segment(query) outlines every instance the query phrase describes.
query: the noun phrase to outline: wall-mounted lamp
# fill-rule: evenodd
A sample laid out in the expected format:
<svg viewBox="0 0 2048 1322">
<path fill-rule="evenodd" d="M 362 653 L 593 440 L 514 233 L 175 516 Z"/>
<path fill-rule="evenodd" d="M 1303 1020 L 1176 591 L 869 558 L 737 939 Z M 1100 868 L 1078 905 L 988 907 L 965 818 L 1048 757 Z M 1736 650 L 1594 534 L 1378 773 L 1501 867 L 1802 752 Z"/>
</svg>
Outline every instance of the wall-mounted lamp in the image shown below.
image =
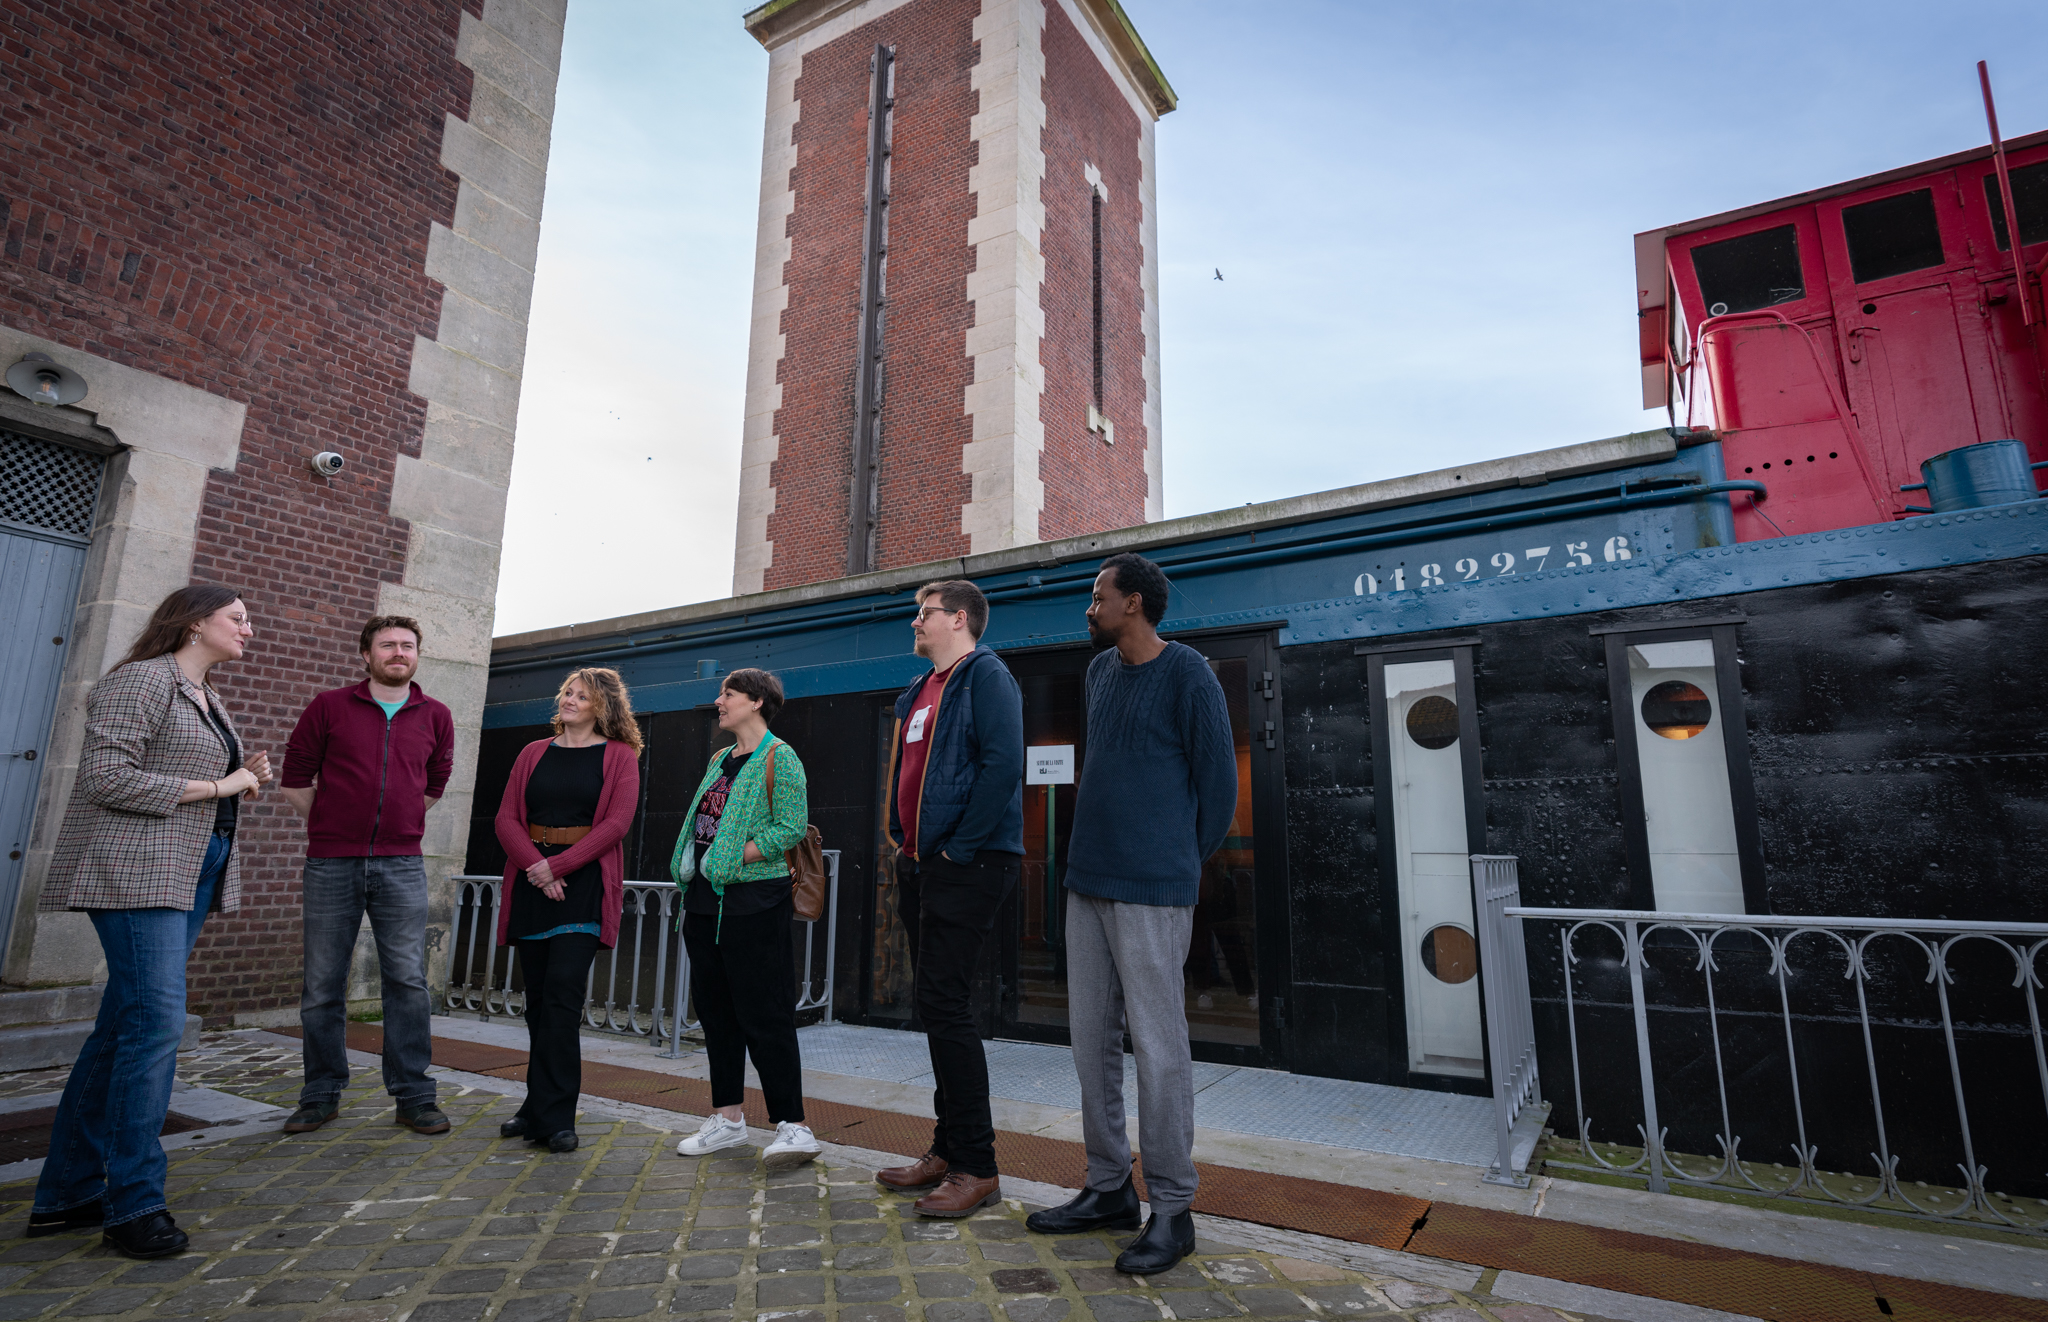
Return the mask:
<svg viewBox="0 0 2048 1322">
<path fill-rule="evenodd" d="M 56 363 L 48 356 L 39 352 L 31 352 L 5 372 L 7 385 L 18 394 L 36 403 L 48 406 L 69 405 L 81 399 L 87 394 L 87 383 L 78 373 Z"/>
</svg>

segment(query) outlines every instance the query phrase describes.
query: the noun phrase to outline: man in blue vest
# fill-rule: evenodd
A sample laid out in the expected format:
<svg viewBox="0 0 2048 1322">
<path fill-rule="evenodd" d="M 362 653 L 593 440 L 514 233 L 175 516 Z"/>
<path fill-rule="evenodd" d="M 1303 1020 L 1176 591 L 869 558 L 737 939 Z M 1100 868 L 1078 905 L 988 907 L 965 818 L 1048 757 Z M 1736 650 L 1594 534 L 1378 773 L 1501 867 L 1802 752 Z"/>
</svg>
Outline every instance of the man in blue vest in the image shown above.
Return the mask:
<svg viewBox="0 0 2048 1322">
<path fill-rule="evenodd" d="M 915 1009 L 926 1030 L 935 1083 L 935 1129 L 930 1152 L 911 1165 L 877 1171 L 877 1182 L 898 1190 L 931 1189 L 913 1205 L 925 1216 L 963 1217 L 1000 1198 L 986 1058 L 970 1008 L 972 974 L 1003 902 L 1018 880 L 1023 852 L 1022 787 L 1025 755 L 1020 687 L 994 651 L 978 642 L 988 620 L 988 601 L 972 582 L 951 579 L 920 588 L 913 626 L 916 652 L 934 665 L 898 698 L 892 762 L 891 839 L 897 846 L 898 911 L 910 943 Z"/>
</svg>

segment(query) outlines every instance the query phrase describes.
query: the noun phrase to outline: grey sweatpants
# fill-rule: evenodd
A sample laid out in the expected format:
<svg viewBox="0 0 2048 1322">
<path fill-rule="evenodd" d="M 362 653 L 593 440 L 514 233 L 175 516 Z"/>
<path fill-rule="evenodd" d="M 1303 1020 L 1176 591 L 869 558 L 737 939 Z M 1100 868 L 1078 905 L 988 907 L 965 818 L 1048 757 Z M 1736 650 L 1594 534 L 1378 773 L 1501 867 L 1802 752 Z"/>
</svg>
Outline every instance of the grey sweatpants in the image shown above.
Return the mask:
<svg viewBox="0 0 2048 1322">
<path fill-rule="evenodd" d="M 1066 923 L 1068 1002 L 1073 1056 L 1081 1090 L 1088 1188 L 1104 1193 L 1119 1188 L 1132 1170 L 1123 1097 L 1123 1034 L 1128 1030 L 1135 1049 L 1140 1133 L 1146 1189 L 1154 1214 L 1175 1215 L 1191 1206 L 1198 1182 L 1192 1157 L 1193 1121 L 1192 1069 L 1183 990 L 1183 968 L 1190 944 L 1194 908 L 1125 904 L 1069 891 Z"/>
</svg>

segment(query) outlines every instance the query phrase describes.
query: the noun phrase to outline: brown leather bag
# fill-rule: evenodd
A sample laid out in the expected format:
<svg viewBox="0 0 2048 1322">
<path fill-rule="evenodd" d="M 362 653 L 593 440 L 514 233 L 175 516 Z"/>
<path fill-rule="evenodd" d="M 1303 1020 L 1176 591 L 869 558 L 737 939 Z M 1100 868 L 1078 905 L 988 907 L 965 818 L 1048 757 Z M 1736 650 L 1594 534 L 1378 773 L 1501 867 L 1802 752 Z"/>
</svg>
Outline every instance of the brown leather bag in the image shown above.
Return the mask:
<svg viewBox="0 0 2048 1322">
<path fill-rule="evenodd" d="M 822 847 L 822 837 L 817 827 L 807 824 L 804 837 L 785 852 L 784 858 L 792 879 L 792 897 L 796 919 L 814 922 L 825 914 L 828 878 Z M 772 816 L 775 790 L 775 745 L 770 745 L 765 766 L 766 789 Z"/>
</svg>

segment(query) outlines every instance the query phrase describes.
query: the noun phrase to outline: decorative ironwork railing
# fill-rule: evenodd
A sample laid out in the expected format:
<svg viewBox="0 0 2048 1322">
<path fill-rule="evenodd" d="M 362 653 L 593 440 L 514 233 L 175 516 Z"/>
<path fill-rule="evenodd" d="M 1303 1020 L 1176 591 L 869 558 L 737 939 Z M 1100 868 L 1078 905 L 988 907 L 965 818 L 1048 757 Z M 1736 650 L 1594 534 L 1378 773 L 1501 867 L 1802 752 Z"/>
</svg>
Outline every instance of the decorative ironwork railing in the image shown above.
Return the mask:
<svg viewBox="0 0 2048 1322">
<path fill-rule="evenodd" d="M 1485 1182 L 1526 1188 L 1530 1179 L 1516 1165 L 1517 1125 L 1526 1108 L 1541 1106 L 1536 1043 L 1522 924 L 1507 917 L 1510 907 L 1520 903 L 1517 857 L 1473 855 L 1470 859 L 1475 916 L 1479 925 L 1479 944 L 1490 1075 L 1493 1085 L 1497 1150 L 1495 1163 L 1481 1179 Z"/>
<path fill-rule="evenodd" d="M 1655 1193 L 1677 1185 L 1810 1200 L 1940 1221 L 1964 1221 L 2048 1234 L 2047 1132 L 2041 1124 L 2048 1083 L 2039 998 L 2048 924 L 1507 907 L 1507 920 L 1560 925 L 1557 968 L 1539 960 L 1534 997 L 1546 1012 L 1561 1011 L 1569 1045 L 1578 1150 L 1587 1164 L 1550 1161 L 1551 1166 L 1639 1178 Z M 1618 1107 L 1641 1146 L 1594 1139 L 1593 1105 Z M 1743 1154 L 1746 1136 L 1792 1162 Z M 1686 1129 L 1688 1148 L 1673 1151 L 1672 1123 Z M 1637 1076 L 1628 1088 L 1627 1053 L 1632 1038 Z"/>
<path fill-rule="evenodd" d="M 672 1057 L 680 1056 L 683 1037 L 699 1026 L 688 1014 L 689 959 L 680 936 L 681 893 L 671 882 L 626 881 L 618 943 L 592 963 L 583 1019 L 589 1029 L 645 1038 Z M 473 1012 L 485 1019 L 524 1014 L 525 995 L 510 948 L 497 945 L 496 935 L 503 884 L 498 876 L 458 875 L 442 1012 Z M 804 922 L 803 950 L 795 993 L 797 1011 L 823 1010 L 825 1023 L 832 1022 L 838 910 L 839 850 L 825 850 L 829 887 L 822 975 L 817 967 L 816 935 L 819 922 Z"/>
</svg>

